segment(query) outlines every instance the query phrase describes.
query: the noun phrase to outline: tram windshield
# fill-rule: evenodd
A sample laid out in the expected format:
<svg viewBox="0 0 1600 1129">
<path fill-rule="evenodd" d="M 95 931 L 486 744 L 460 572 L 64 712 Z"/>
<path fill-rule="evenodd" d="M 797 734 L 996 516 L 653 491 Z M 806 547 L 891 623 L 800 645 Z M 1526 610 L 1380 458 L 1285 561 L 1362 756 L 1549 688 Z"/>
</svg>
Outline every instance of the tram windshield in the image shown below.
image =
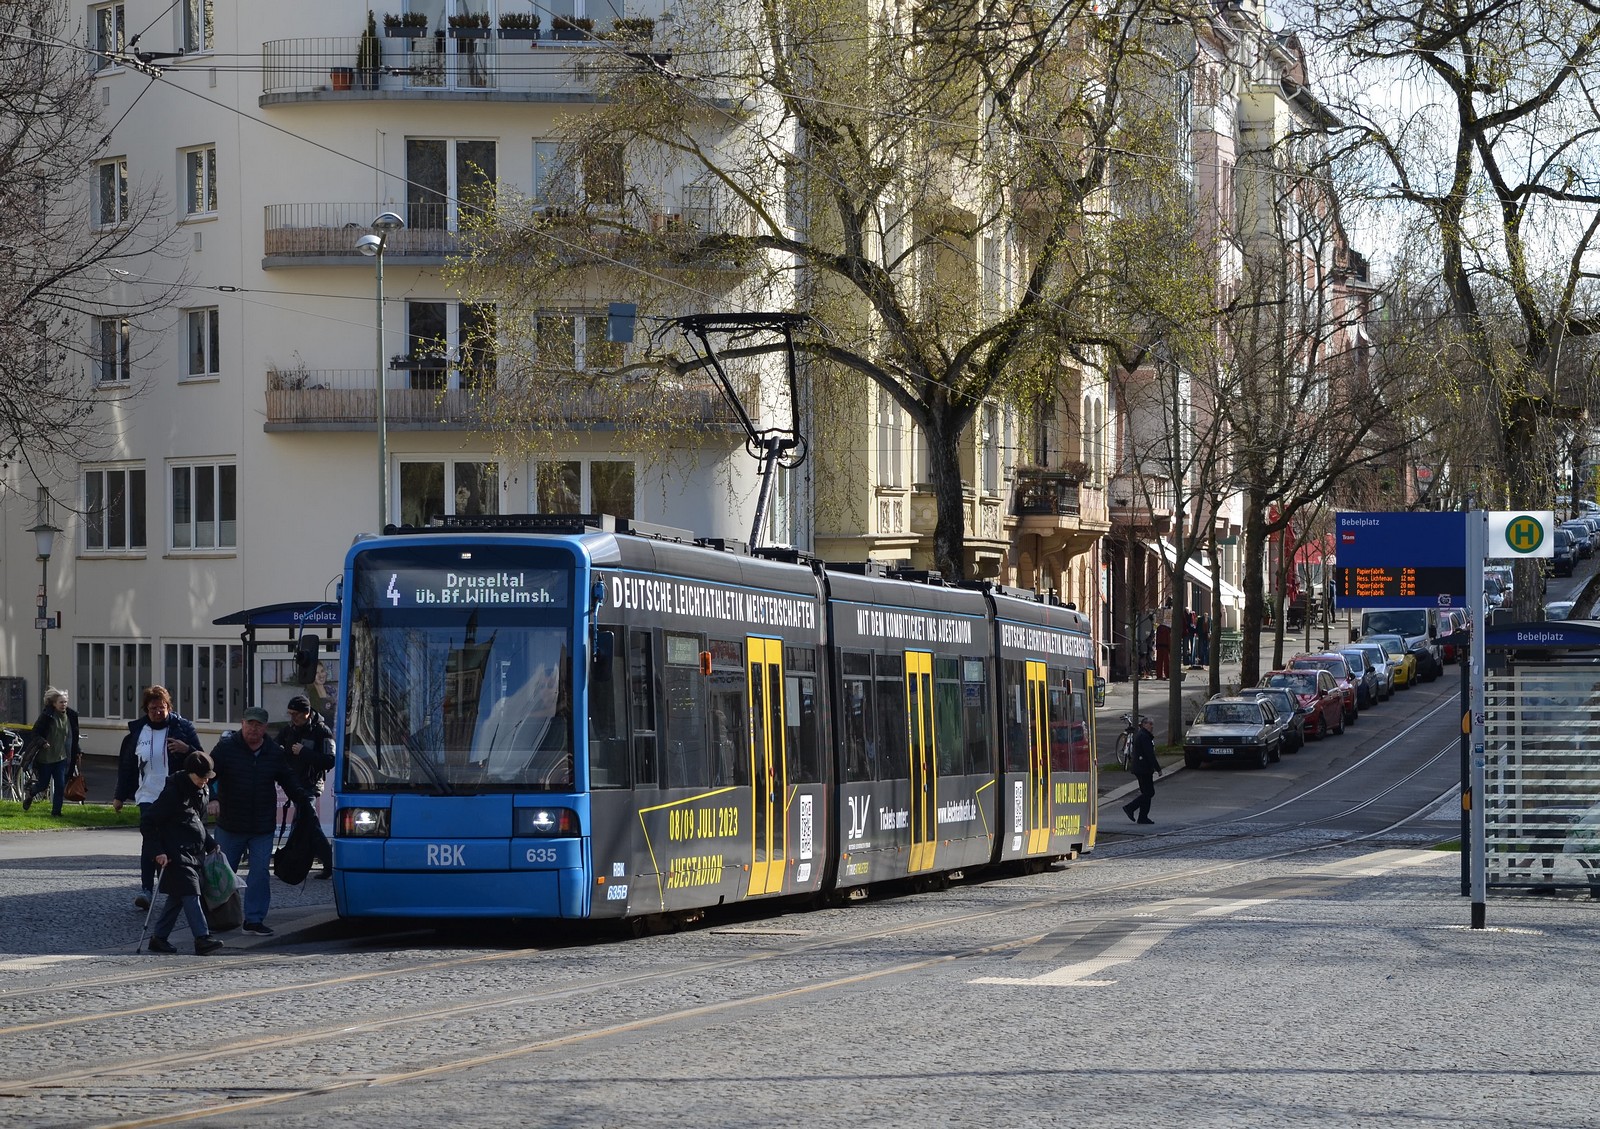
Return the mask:
<svg viewBox="0 0 1600 1129">
<path fill-rule="evenodd" d="M 440 794 L 572 789 L 574 782 L 571 661 L 570 567 L 532 567 L 549 561 L 547 554 L 503 550 L 471 556 L 456 547 L 432 560 L 416 552 L 363 556 L 356 572 L 348 650 L 345 753 L 340 789 L 345 792 L 412 790 Z"/>
</svg>

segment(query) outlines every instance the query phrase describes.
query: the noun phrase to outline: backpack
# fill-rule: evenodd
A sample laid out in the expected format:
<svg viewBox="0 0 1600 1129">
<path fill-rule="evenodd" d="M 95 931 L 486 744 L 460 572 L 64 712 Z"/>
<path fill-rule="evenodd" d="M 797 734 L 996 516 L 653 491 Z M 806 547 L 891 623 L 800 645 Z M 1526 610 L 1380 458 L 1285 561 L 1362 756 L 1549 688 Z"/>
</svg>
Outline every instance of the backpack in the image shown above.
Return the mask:
<svg viewBox="0 0 1600 1129">
<path fill-rule="evenodd" d="M 279 879 L 291 885 L 298 885 L 305 881 L 315 861 L 315 849 L 314 820 L 297 815 L 292 827 L 282 846 L 274 852 L 272 862 L 273 873 Z"/>
</svg>

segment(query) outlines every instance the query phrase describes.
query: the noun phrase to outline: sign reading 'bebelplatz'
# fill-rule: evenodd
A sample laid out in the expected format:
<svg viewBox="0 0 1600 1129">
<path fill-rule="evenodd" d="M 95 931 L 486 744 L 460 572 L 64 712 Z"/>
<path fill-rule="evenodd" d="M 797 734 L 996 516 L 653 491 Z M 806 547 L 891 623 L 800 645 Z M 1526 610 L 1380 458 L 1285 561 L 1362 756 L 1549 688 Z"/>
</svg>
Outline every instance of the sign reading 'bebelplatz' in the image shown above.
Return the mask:
<svg viewBox="0 0 1600 1129">
<path fill-rule="evenodd" d="M 1465 606 L 1468 587 L 1465 514 L 1457 512 L 1342 512 L 1335 515 L 1336 562 L 1334 603 L 1341 608 L 1395 608 L 1437 606 Z"/>
</svg>

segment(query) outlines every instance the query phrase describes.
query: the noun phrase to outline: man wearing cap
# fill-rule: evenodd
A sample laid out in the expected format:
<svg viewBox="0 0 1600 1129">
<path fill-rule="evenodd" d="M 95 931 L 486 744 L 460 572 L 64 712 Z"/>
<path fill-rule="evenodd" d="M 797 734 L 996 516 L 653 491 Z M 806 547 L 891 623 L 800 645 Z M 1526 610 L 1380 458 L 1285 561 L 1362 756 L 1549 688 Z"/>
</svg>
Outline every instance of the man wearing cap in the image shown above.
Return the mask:
<svg viewBox="0 0 1600 1129">
<path fill-rule="evenodd" d="M 193 751 L 187 753 L 181 770 L 168 776 L 154 802 L 141 805 L 141 833 L 160 873 L 159 891 L 167 896 L 148 943 L 150 952 L 170 954 L 177 951 L 168 939 L 181 911 L 187 917 L 197 955 L 207 955 L 223 947 L 223 943 L 210 934 L 201 898 L 201 875 L 204 858 L 213 843 L 205 828 L 206 786 L 213 774 L 213 761 L 205 752 Z"/>
<path fill-rule="evenodd" d="M 279 731 L 277 741 L 288 757 L 290 767 L 309 796 L 314 800 L 322 794 L 326 773 L 335 765 L 334 735 L 320 714 L 312 710 L 309 700 L 305 695 L 295 695 L 288 703 L 289 720 Z M 318 824 L 313 823 L 313 857 L 322 864 L 321 879 L 331 879 L 333 866 L 331 845 Z"/>
<path fill-rule="evenodd" d="M 315 819 L 311 799 L 290 766 L 287 755 L 267 733 L 268 712 L 260 706 L 246 707 L 240 731 L 226 734 L 213 751 L 218 791 L 219 812 L 215 835 L 234 872 L 240 872 L 242 858 L 248 850 L 249 867 L 244 898 L 244 931 L 267 936 L 274 932 L 265 922 L 270 904 L 271 862 L 277 806 L 274 784 L 297 806 L 297 818 Z"/>
</svg>

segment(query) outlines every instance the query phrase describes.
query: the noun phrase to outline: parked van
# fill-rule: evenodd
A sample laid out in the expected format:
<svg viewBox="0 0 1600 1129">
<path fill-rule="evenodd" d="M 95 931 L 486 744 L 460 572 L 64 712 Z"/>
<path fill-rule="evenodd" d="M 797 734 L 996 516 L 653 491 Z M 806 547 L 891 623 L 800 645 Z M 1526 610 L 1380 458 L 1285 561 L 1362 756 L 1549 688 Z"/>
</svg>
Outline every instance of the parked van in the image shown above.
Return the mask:
<svg viewBox="0 0 1600 1129">
<path fill-rule="evenodd" d="M 1443 672 L 1444 664 L 1438 640 L 1441 634 L 1439 612 L 1437 608 L 1417 608 L 1413 609 L 1368 609 L 1363 611 L 1357 639 L 1372 634 L 1389 634 L 1398 635 L 1405 639 L 1408 651 L 1416 657 L 1418 678 L 1431 682 Z"/>
</svg>

